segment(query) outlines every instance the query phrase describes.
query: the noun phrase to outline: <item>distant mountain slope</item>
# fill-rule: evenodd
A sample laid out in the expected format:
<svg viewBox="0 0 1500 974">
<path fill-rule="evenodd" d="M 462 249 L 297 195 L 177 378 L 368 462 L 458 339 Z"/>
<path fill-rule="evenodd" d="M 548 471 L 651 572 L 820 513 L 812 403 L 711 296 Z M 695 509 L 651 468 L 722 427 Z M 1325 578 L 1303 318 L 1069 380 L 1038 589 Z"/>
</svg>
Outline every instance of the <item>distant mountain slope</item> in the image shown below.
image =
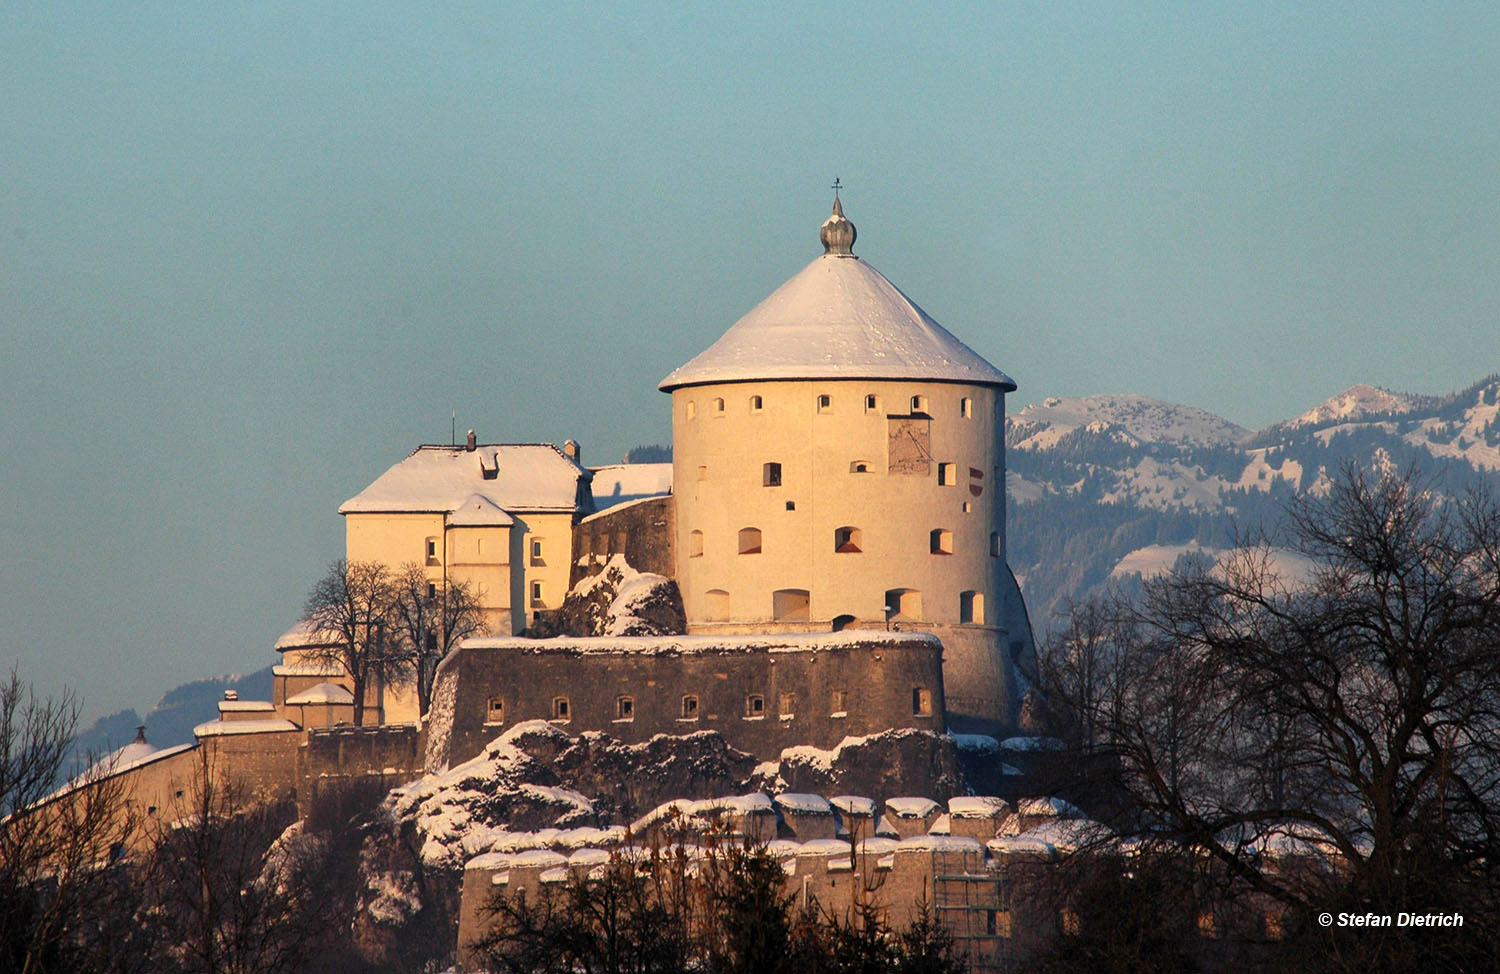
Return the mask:
<svg viewBox="0 0 1500 974">
<path fill-rule="evenodd" d="M 1137 584 L 1147 564 L 1159 571 L 1169 554 L 1232 548 L 1238 530 L 1278 530 L 1287 502 L 1302 494 L 1320 495 L 1340 468 L 1348 462 L 1418 469 L 1441 493 L 1456 494 L 1481 481 L 1500 488 L 1500 376 L 1492 376 L 1450 397 L 1414 396 L 1358 385 L 1293 418 L 1253 434 L 1204 410 L 1128 395 L 1050 399 L 1007 417 L 1010 564 L 1019 577 L 1040 636 L 1069 602 L 1114 586 Z"/>
<path fill-rule="evenodd" d="M 135 734 L 135 727 L 144 724 L 149 742 L 160 749 L 194 741 L 193 726 L 217 718 L 217 705 L 225 690 L 232 689 L 246 700 L 270 700 L 272 691 L 271 666 L 244 676 L 232 675 L 198 680 L 183 684 L 167 691 L 144 719 L 134 710 L 126 710 L 101 718 L 88 728 L 80 729 L 75 738 L 73 750 L 76 760 L 88 755 L 102 755 L 130 742 Z"/>
</svg>

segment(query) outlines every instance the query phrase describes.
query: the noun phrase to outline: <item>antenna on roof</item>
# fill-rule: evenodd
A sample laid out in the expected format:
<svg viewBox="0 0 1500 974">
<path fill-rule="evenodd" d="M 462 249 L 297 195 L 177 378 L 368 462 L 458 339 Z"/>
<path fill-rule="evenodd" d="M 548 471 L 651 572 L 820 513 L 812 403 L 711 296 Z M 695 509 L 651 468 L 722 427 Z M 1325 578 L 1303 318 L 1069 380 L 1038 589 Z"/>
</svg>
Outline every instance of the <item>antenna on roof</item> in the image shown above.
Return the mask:
<svg viewBox="0 0 1500 974">
<path fill-rule="evenodd" d="M 451 412 L 450 446 L 456 446 L 456 409 Z"/>
</svg>

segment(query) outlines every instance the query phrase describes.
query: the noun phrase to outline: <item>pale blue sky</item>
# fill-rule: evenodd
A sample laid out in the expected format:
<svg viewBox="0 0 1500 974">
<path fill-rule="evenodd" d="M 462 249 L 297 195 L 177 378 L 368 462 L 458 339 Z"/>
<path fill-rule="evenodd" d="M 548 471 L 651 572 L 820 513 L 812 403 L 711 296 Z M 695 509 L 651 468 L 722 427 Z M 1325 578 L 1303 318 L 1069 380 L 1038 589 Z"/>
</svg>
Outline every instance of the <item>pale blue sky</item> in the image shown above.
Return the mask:
<svg viewBox="0 0 1500 974">
<path fill-rule="evenodd" d="M 446 440 L 452 408 L 486 440 L 580 440 L 591 463 L 669 436 L 667 400 L 654 385 L 814 256 L 836 174 L 864 256 L 961 338 L 1020 382 L 1012 408 L 1049 396 L 1129 391 L 1204 407 L 1250 427 L 1287 417 L 1360 380 L 1428 394 L 1451 391 L 1500 368 L 1500 182 L 1500 9 L 1493 4 L 986 4 L 983 9 L 912 4 L 584 5 L 325 3 L 11 2 L 0 8 L 0 480 L 0 659 L 50 691 L 71 683 L 95 712 L 152 704 L 160 688 L 218 672 L 258 669 L 343 539 L 336 506 L 420 442 Z"/>
</svg>

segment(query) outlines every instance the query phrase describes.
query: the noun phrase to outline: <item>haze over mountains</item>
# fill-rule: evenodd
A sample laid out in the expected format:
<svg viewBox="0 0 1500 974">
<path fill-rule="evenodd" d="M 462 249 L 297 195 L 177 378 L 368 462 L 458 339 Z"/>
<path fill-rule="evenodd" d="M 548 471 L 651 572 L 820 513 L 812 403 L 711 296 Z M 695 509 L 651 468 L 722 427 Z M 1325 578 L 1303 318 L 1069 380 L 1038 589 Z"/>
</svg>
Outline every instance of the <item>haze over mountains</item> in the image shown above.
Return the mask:
<svg viewBox="0 0 1500 974">
<path fill-rule="evenodd" d="M 1306 492 L 1317 496 L 1346 462 L 1377 463 L 1399 470 L 1414 466 L 1440 492 L 1456 494 L 1482 482 L 1500 490 L 1500 374 L 1450 396 L 1409 395 L 1360 384 L 1299 415 L 1259 431 L 1248 430 L 1205 410 L 1128 394 L 1049 399 L 1020 409 L 1007 418 L 1010 564 L 1021 583 L 1038 637 L 1043 638 L 1067 603 L 1168 569 L 1183 555 L 1214 555 L 1233 546 L 1237 531 L 1278 531 L 1288 501 Z M 145 720 L 152 744 L 163 747 L 190 740 L 193 725 L 211 718 L 223 688 L 237 688 L 246 698 L 270 695 L 268 667 L 249 676 L 198 680 L 170 690 Z M 142 718 L 131 709 L 103 718 L 79 736 L 79 747 L 100 753 L 128 742 Z M 1285 565 L 1295 572 L 1298 557 L 1287 552 Z M 260 653 L 247 666 L 265 661 Z"/>
</svg>

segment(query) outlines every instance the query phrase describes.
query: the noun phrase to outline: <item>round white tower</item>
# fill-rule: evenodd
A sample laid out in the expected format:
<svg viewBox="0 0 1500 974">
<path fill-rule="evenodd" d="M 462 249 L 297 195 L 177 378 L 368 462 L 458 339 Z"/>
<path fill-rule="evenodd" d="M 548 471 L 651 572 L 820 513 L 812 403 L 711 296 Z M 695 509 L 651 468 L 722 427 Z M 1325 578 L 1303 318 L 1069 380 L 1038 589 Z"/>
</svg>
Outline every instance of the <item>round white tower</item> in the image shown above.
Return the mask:
<svg viewBox="0 0 1500 974">
<path fill-rule="evenodd" d="M 880 273 L 851 252 L 857 234 L 836 197 L 832 215 L 820 230 L 825 252 L 736 323 L 711 347 L 663 379 L 659 388 L 672 394 L 677 573 L 691 632 L 823 631 L 850 627 L 930 630 L 945 642 L 944 681 L 950 723 L 960 729 L 1002 730 L 1014 726 L 1018 701 L 1013 656 L 1030 650 L 1030 634 L 1005 557 L 1004 396 L 1016 383 L 936 323 Z"/>
</svg>

